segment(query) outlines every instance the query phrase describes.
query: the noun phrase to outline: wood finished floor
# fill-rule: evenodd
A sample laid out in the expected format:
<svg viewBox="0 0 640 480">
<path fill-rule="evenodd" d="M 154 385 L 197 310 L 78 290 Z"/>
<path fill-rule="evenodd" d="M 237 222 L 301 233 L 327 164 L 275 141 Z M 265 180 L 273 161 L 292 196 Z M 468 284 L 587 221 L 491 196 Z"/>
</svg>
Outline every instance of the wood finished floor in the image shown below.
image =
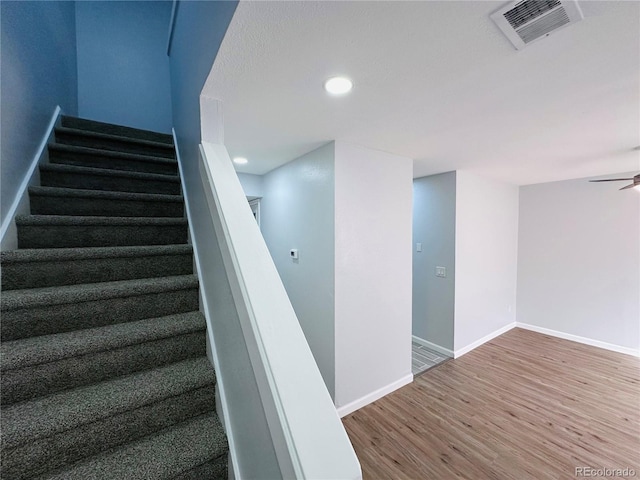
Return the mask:
<svg viewBox="0 0 640 480">
<path fill-rule="evenodd" d="M 640 478 L 640 359 L 520 329 L 514 329 L 456 360 L 452 360 L 415 378 L 414 382 L 344 418 L 344 424 L 360 460 L 365 480 L 402 479 L 504 479 L 531 480 L 576 478 L 574 468 L 584 466 L 599 468 L 634 468 L 636 478 Z"/>
</svg>

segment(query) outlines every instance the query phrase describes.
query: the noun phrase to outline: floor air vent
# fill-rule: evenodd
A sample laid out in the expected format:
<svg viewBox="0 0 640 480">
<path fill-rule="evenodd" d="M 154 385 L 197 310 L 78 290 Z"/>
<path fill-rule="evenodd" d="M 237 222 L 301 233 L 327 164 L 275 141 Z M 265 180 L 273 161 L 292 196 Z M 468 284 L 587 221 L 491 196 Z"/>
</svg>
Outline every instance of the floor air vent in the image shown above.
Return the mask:
<svg viewBox="0 0 640 480">
<path fill-rule="evenodd" d="M 580 20 L 584 17 L 576 0 L 522 0 L 508 4 L 491 15 L 493 20 L 517 49 L 521 49 L 535 40 L 548 36 L 552 33 L 570 24 Z"/>
</svg>

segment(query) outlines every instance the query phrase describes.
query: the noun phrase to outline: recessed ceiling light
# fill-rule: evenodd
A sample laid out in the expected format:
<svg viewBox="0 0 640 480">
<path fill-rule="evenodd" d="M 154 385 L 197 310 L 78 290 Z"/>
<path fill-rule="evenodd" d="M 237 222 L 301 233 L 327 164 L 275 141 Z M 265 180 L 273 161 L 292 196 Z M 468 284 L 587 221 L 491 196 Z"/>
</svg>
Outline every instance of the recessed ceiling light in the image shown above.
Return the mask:
<svg viewBox="0 0 640 480">
<path fill-rule="evenodd" d="M 248 162 L 248 160 L 246 158 L 242 157 L 234 157 L 233 160 L 233 162 L 240 165 L 247 164 Z"/>
<path fill-rule="evenodd" d="M 340 95 L 348 93 L 352 89 L 353 85 L 352 81 L 345 77 L 340 76 L 336 76 L 328 79 L 324 85 L 325 90 L 329 93 L 335 95 Z"/>
</svg>

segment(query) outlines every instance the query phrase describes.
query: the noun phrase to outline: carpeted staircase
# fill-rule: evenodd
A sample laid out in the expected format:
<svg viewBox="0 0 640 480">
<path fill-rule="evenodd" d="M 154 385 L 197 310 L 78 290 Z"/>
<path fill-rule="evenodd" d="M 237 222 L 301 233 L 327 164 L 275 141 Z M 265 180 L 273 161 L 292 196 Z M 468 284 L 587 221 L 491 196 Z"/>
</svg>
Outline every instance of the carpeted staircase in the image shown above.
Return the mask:
<svg viewBox="0 0 640 480">
<path fill-rule="evenodd" d="M 16 217 L 19 250 L 2 252 L 1 343 L 1 479 L 227 479 L 227 441 L 215 412 L 215 374 L 206 357 L 205 320 L 199 310 L 198 282 L 193 270 L 193 251 L 187 243 L 187 226 L 172 136 L 63 116 L 61 126 L 55 130 L 56 143 L 49 146 L 50 163 L 40 167 L 41 186 L 29 188 L 31 215 Z"/>
</svg>

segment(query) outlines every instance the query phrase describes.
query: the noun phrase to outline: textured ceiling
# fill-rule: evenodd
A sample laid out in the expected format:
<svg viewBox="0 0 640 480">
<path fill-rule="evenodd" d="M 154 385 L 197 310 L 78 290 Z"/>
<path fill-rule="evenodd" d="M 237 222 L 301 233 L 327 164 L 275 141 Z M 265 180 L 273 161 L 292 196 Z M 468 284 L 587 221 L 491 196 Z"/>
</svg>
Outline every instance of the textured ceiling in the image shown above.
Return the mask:
<svg viewBox="0 0 640 480">
<path fill-rule="evenodd" d="M 488 16 L 507 2 L 479 1 L 357 2 L 240 2 L 202 93 L 224 101 L 225 142 L 231 155 L 245 155 L 251 162 L 237 171 L 262 174 L 331 140 L 340 140 L 413 158 L 415 177 L 459 169 L 466 169 L 519 185 L 639 170 L 640 151 L 632 149 L 640 144 L 640 1 L 580 1 L 585 19 L 517 52 Z M 346 97 L 329 97 L 321 87 L 325 79 L 335 74 L 352 77 L 355 89 Z"/>
</svg>

